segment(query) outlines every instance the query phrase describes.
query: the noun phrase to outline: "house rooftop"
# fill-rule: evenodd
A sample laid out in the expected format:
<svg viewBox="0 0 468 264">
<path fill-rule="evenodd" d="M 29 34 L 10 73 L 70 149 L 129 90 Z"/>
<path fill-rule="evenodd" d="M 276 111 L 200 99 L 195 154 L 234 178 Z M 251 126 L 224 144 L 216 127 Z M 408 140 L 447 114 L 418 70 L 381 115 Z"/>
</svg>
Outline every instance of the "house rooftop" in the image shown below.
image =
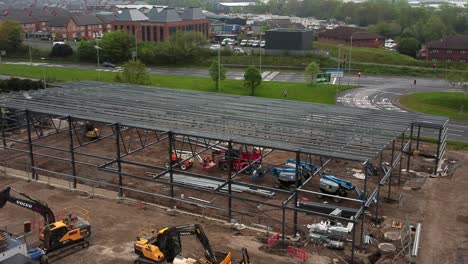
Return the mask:
<svg viewBox="0 0 468 264">
<path fill-rule="evenodd" d="M 152 22 L 165 23 L 182 21 L 182 19 L 179 15 L 174 8 L 166 8 L 155 14 L 149 15 L 149 21 Z"/>
<path fill-rule="evenodd" d="M 206 17 L 203 13 L 201 8 L 197 7 L 192 7 L 185 9 L 181 17 L 184 20 L 197 20 L 206 19 Z"/>
<path fill-rule="evenodd" d="M 115 21 L 147 21 L 148 19 L 148 17 L 143 14 L 143 13 L 136 9 L 134 9 L 124 8 L 120 14 L 115 18 Z"/>
<path fill-rule="evenodd" d="M 72 20 L 74 21 L 77 26 L 94 25 L 102 24 L 103 22 L 95 15 L 82 15 L 80 16 L 72 16 Z"/>
<path fill-rule="evenodd" d="M 362 28 L 354 27 L 353 27 L 340 26 L 330 30 L 326 30 L 318 33 L 319 37 L 331 38 L 332 39 L 350 40 L 352 36 L 353 40 L 355 40 L 362 39 L 360 40 L 369 39 L 384 39 L 385 37 L 375 33 L 367 31 L 367 30 Z"/>
<path fill-rule="evenodd" d="M 442 39 L 430 42 L 426 44 L 426 47 L 430 49 L 459 49 L 468 50 L 468 36 L 460 35 L 454 35 Z"/>
</svg>

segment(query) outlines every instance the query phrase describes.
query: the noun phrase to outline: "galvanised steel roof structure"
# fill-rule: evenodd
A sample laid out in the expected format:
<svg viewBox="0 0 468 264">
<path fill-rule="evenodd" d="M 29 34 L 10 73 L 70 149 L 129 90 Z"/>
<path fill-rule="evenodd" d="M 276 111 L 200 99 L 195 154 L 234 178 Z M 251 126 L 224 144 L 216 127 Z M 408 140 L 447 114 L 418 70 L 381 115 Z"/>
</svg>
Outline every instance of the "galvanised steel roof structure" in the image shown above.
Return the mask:
<svg viewBox="0 0 468 264">
<path fill-rule="evenodd" d="M 0 96 L 0 107 L 19 109 L 27 109 L 34 112 L 74 117 L 99 122 L 112 123 L 164 132 L 168 131 L 189 136 L 202 137 L 217 140 L 231 140 L 235 143 L 247 144 L 288 151 L 299 151 L 303 153 L 359 161 L 365 161 L 373 158 L 394 139 L 399 136 L 413 124 L 437 128 L 445 126 L 448 120 L 444 118 L 411 113 L 405 113 L 344 107 L 339 106 L 231 95 L 140 86 L 124 84 L 85 81 L 60 84 L 60 87 L 29 92 L 29 97 L 19 93 L 4 94 Z"/>
</svg>

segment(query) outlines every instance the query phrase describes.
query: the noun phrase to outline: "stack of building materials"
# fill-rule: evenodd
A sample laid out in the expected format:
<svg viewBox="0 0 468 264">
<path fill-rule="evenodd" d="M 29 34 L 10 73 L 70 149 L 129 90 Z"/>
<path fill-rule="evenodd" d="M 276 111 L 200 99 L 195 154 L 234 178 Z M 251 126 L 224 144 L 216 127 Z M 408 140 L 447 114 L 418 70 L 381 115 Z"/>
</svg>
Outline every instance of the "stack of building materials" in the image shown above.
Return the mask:
<svg viewBox="0 0 468 264">
<path fill-rule="evenodd" d="M 221 179 L 219 180 L 210 179 L 198 177 L 184 175 L 178 174 L 173 174 L 173 181 L 176 183 L 197 187 L 201 189 L 215 190 L 225 183 L 225 181 Z M 232 192 L 242 193 L 243 192 L 249 193 L 266 197 L 273 197 L 275 194 L 275 192 L 263 189 L 249 187 L 233 183 L 231 187 Z M 228 187 L 227 185 L 220 189 L 223 193 L 228 191 Z M 169 174 L 166 174 L 160 177 L 163 179 L 169 180 Z"/>
</svg>

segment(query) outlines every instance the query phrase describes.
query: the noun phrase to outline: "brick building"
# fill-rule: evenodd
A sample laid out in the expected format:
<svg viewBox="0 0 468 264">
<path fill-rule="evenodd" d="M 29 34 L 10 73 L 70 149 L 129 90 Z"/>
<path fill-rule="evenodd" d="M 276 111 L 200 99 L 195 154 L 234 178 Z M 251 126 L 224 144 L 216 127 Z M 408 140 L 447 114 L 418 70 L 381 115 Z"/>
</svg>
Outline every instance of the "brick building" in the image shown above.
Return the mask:
<svg viewBox="0 0 468 264">
<path fill-rule="evenodd" d="M 438 62 L 436 61 L 453 62 L 468 63 L 468 36 L 455 35 L 453 36 L 447 37 L 440 40 L 434 41 L 427 43 L 426 47 L 427 51 L 427 60 Z"/>
<path fill-rule="evenodd" d="M 210 20 L 207 19 L 200 8 L 186 8 L 180 15 L 174 8 L 165 8 L 158 12 L 158 11 L 155 7 L 145 15 L 136 9 L 123 9 L 121 15 L 120 13 L 112 23 L 113 30 L 124 30 L 137 37 L 138 41 L 149 42 L 159 42 L 167 39 L 178 31 L 194 31 L 201 32 L 208 38 L 210 31 Z"/>
<path fill-rule="evenodd" d="M 352 40 L 352 46 L 363 47 L 372 47 L 376 48 L 380 47 L 384 47 L 385 41 L 385 37 L 375 33 L 373 33 L 361 28 L 340 26 L 330 30 L 326 30 L 318 33 L 318 37 L 319 41 L 328 43 L 339 44 L 350 45 Z"/>
<path fill-rule="evenodd" d="M 72 16 L 67 24 L 67 40 L 78 39 L 94 39 L 99 36 L 102 36 L 104 31 L 103 26 L 103 22 L 95 15 L 84 15 L 80 16 Z"/>
<path fill-rule="evenodd" d="M 49 27 L 49 31 L 53 39 L 61 39 L 65 40 L 68 39 L 68 35 L 67 26 L 70 19 L 70 17 L 55 17 L 51 19 L 50 19 L 48 23 Z"/>
<path fill-rule="evenodd" d="M 3 20 L 10 20 L 15 21 L 22 25 L 24 32 L 36 32 L 40 30 L 45 31 L 49 28 L 47 22 L 50 17 L 45 13 L 41 15 L 34 11 L 30 10 L 11 9 L 7 9 L 2 11 L 1 18 Z"/>
</svg>

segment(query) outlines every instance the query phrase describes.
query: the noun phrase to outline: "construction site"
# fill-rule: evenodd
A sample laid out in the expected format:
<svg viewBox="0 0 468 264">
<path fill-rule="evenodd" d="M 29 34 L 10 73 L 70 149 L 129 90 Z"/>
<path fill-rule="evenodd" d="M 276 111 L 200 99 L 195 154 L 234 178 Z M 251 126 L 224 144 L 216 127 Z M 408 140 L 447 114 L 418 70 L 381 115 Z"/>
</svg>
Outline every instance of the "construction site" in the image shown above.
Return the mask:
<svg viewBox="0 0 468 264">
<path fill-rule="evenodd" d="M 6 251 L 13 244 L 32 248 L 43 242 L 46 256 L 54 263 L 177 263 L 259 263 L 455 263 L 468 249 L 466 239 L 467 209 L 464 204 L 466 184 L 461 181 L 466 170 L 467 152 L 446 150 L 448 118 L 411 113 L 382 111 L 288 101 L 101 82 L 68 82 L 49 89 L 0 95 L 1 122 L 0 183 L 0 226 L 3 236 L 16 242 L 2 242 Z M 69 230 L 55 239 L 54 227 L 59 219 Z M 437 140 L 431 143 L 421 141 L 423 132 L 432 133 Z M 73 253 L 55 257 L 52 253 L 71 246 Z M 70 228 L 69 219 L 77 219 L 80 230 Z M 160 236 L 175 242 L 162 246 Z M 75 231 L 82 234 L 74 240 Z M 194 235 L 198 240 L 183 237 Z"/>
</svg>

